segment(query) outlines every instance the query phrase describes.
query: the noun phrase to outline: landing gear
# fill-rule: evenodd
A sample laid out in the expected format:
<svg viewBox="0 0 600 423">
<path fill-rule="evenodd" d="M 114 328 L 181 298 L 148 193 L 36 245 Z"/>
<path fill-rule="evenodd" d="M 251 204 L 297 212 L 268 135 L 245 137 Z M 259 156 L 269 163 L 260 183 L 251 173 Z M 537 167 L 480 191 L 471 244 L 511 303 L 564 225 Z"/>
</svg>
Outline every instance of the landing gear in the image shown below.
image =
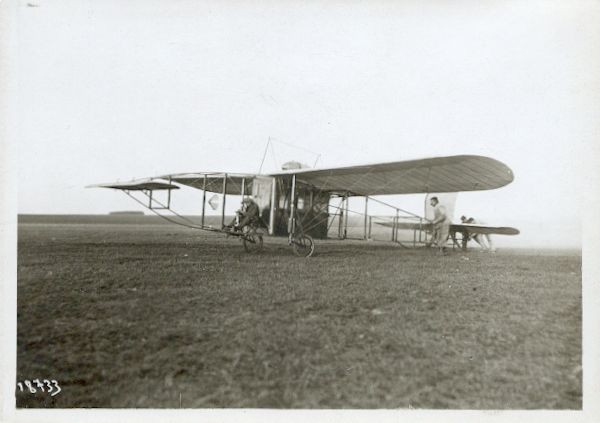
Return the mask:
<svg viewBox="0 0 600 423">
<path fill-rule="evenodd" d="M 263 235 L 257 231 L 258 230 L 254 227 L 247 226 L 243 228 L 244 232 L 241 236 L 243 243 L 245 251 L 249 253 L 257 253 L 262 251 L 263 245 Z"/>
<path fill-rule="evenodd" d="M 294 251 L 296 255 L 303 257 L 309 257 L 313 254 L 314 250 L 314 243 L 313 238 L 305 234 L 300 234 L 300 235 L 291 237 L 290 241 L 293 246 Z"/>
</svg>

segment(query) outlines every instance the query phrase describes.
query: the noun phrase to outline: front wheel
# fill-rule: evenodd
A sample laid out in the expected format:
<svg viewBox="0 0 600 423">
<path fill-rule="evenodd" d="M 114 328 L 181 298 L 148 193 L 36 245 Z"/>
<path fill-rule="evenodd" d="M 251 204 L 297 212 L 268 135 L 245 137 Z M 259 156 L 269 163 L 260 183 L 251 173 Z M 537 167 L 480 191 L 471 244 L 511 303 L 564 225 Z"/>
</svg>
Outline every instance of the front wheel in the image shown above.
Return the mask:
<svg viewBox="0 0 600 423">
<path fill-rule="evenodd" d="M 245 251 L 249 253 L 260 252 L 263 247 L 263 235 L 253 230 L 243 236 L 243 243 Z"/>
<path fill-rule="evenodd" d="M 313 238 L 307 235 L 302 234 L 292 240 L 292 242 L 295 254 L 302 257 L 309 257 L 313 254 L 314 250 L 314 243 Z"/>
</svg>

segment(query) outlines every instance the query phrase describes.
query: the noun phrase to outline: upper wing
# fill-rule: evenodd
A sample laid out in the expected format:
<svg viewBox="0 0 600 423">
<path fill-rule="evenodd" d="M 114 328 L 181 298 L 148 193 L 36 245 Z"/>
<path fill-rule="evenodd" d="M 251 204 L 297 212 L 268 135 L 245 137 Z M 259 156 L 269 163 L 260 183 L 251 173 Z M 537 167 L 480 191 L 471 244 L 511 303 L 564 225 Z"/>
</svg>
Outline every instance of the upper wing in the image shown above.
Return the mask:
<svg viewBox="0 0 600 423">
<path fill-rule="evenodd" d="M 89 185 L 88 188 L 98 187 L 105 188 L 111 188 L 116 189 L 137 191 L 144 190 L 164 190 L 179 189 L 179 187 L 170 183 L 162 181 L 151 179 L 145 178 L 147 179 L 141 179 L 122 182 L 106 183 L 101 184 Z"/>
<path fill-rule="evenodd" d="M 246 196 L 252 194 L 252 188 L 253 180 L 258 175 L 250 174 L 236 174 L 208 172 L 203 173 L 190 173 L 165 175 L 157 177 L 141 179 L 123 182 L 119 182 L 91 185 L 87 187 L 95 187 L 110 188 L 126 190 L 156 190 L 179 189 L 174 183 L 185 185 L 200 189 L 206 189 L 206 191 L 217 193 L 222 193 L 225 187 L 226 194 L 235 195 L 242 195 L 242 185 Z M 225 175 L 227 180 L 224 188 Z"/>
<path fill-rule="evenodd" d="M 161 176 L 162 179 L 215 193 L 222 193 L 225 187 L 226 194 L 231 195 L 242 195 L 242 185 L 244 188 L 244 194 L 248 195 L 252 194 L 253 179 L 258 175 L 252 174 L 227 173 L 204 172 L 194 173 L 174 174 Z M 224 182 L 226 176 L 226 183 L 224 187 Z"/>
<path fill-rule="evenodd" d="M 355 195 L 383 195 L 440 192 L 452 192 L 485 190 L 499 188 L 513 181 L 514 177 L 510 168 L 501 162 L 488 157 L 469 155 L 430 158 L 406 161 L 325 169 L 301 169 L 273 174 L 272 176 L 296 174 L 298 180 L 325 191 Z"/>
</svg>

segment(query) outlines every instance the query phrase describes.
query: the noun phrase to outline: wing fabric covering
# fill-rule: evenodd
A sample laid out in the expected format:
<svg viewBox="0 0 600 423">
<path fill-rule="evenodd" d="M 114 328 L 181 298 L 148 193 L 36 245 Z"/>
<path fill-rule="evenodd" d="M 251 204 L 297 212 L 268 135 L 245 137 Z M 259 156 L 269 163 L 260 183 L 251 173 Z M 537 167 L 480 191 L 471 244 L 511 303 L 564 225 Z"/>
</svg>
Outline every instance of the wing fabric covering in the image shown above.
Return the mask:
<svg viewBox="0 0 600 423">
<path fill-rule="evenodd" d="M 484 225 L 472 224 L 451 224 L 450 229 L 459 232 L 464 231 L 470 234 L 487 234 L 510 235 L 517 235 L 521 232 L 518 229 L 510 227 L 497 227 Z"/>
<path fill-rule="evenodd" d="M 162 181 L 150 179 L 141 179 L 139 180 L 135 180 L 122 182 L 106 183 L 87 186 L 89 187 L 108 188 L 124 190 L 131 191 L 139 191 L 146 190 L 150 191 L 157 190 L 166 190 L 179 189 L 179 187 L 170 183 Z"/>
<path fill-rule="evenodd" d="M 517 229 L 512 227 L 501 227 L 472 224 L 450 224 L 450 231 L 462 232 L 464 231 L 470 234 L 486 234 L 509 235 L 517 235 L 521 232 Z M 422 224 L 414 222 L 397 222 L 396 227 L 401 230 L 423 230 L 430 231 L 433 229 L 431 223 L 424 223 Z M 389 227 L 394 227 L 393 222 L 375 222 L 379 225 Z"/>
<path fill-rule="evenodd" d="M 199 173 L 197 174 L 182 174 L 161 176 L 164 179 L 169 179 L 173 182 L 203 190 L 204 186 L 205 176 L 206 175 L 206 192 L 223 193 L 224 174 L 206 174 Z M 251 195 L 252 191 L 253 181 L 256 175 L 252 174 L 245 175 L 235 174 L 227 174 L 226 194 L 231 195 L 242 195 L 242 184 L 244 187 L 244 195 Z"/>
<path fill-rule="evenodd" d="M 314 186 L 321 190 L 336 193 L 347 193 L 361 196 L 424 193 L 437 193 L 487 190 L 502 187 L 513 181 L 514 177 L 510 168 L 503 163 L 488 157 L 469 155 L 454 156 L 422 159 L 406 161 L 325 169 L 309 169 L 275 174 L 271 176 L 280 176 L 295 173 L 298 180 Z"/>
<path fill-rule="evenodd" d="M 185 185 L 199 189 L 203 189 L 206 182 L 206 191 L 216 193 L 222 194 L 225 176 L 225 173 L 214 173 L 193 173 L 166 175 L 150 178 L 129 181 L 90 185 L 90 187 L 112 188 L 126 190 L 156 190 L 179 189 L 174 183 Z M 243 186 L 245 195 L 251 195 L 253 191 L 253 182 L 257 175 L 253 174 L 227 174 L 226 193 L 229 195 L 241 195 Z"/>
</svg>

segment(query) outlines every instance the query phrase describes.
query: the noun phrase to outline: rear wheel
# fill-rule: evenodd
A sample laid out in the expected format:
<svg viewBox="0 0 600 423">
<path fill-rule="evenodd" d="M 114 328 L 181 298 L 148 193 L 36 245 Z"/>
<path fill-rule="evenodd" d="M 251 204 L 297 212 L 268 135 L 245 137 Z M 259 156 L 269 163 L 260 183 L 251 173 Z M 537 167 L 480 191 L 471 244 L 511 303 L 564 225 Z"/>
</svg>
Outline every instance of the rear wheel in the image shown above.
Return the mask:
<svg viewBox="0 0 600 423">
<path fill-rule="evenodd" d="M 314 243 L 312 237 L 303 234 L 294 238 L 292 242 L 293 244 L 294 251 L 298 256 L 305 257 L 309 257 L 313 254 L 314 250 Z"/>
<path fill-rule="evenodd" d="M 262 234 L 256 232 L 256 230 L 251 230 L 243 236 L 243 243 L 245 251 L 249 253 L 260 252 L 263 247 L 263 238 Z"/>
</svg>

